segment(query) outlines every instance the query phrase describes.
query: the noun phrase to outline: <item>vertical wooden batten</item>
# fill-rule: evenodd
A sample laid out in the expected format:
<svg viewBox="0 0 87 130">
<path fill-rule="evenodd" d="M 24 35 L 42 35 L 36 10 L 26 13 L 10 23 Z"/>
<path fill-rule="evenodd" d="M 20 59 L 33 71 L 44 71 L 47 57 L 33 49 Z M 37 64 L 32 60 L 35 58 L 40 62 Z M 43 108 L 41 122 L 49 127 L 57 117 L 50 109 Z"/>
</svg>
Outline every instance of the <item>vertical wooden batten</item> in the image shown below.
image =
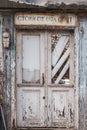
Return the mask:
<svg viewBox="0 0 87 130">
<path fill-rule="evenodd" d="M 79 102 L 80 106 L 79 111 L 79 129 L 82 130 L 86 130 L 87 128 L 87 17 L 85 16 L 83 17 L 81 17 L 80 22 L 80 28 L 81 26 L 80 33 L 80 89 L 79 93 L 80 91 L 79 95 L 80 99 Z"/>
<path fill-rule="evenodd" d="M 75 129 L 78 130 L 79 128 L 79 123 L 78 125 L 79 119 L 79 91 L 80 79 L 79 75 L 81 74 L 79 72 L 80 68 L 79 70 L 80 66 L 80 58 L 79 60 L 80 54 L 80 49 L 79 51 L 80 47 L 80 41 L 79 43 L 80 39 L 79 33 L 79 29 L 80 28 L 76 27 L 74 33 L 74 51 L 75 55 L 74 56 L 75 60 L 74 64 L 75 62 L 74 67 L 75 65 L 74 77 L 75 81 L 74 79 L 75 85 L 75 91 L 74 89 L 75 95 Z"/>
<path fill-rule="evenodd" d="M 15 84 L 15 32 L 14 23 L 13 19 L 14 19 L 13 15 L 11 15 L 11 128 L 14 128 L 16 124 L 16 108 L 15 104 L 16 106 L 16 101 L 15 97 L 16 93 L 16 91 L 15 87 L 16 89 Z"/>
<path fill-rule="evenodd" d="M 10 55 L 10 48 L 6 49 L 8 48 L 3 48 L 4 56 L 3 54 L 4 60 L 4 75 L 5 83 L 4 81 L 5 93 L 5 116 L 7 129 L 10 129 L 11 127 L 11 68 L 10 70 L 11 66 L 10 68 L 11 64 L 10 60 L 11 62 Z M 2 26 L 2 32 L 6 32 L 4 31 L 8 30 L 10 34 L 11 29 L 11 26 L 10 15 L 3 15 L 2 18 L 3 19 Z"/>
</svg>

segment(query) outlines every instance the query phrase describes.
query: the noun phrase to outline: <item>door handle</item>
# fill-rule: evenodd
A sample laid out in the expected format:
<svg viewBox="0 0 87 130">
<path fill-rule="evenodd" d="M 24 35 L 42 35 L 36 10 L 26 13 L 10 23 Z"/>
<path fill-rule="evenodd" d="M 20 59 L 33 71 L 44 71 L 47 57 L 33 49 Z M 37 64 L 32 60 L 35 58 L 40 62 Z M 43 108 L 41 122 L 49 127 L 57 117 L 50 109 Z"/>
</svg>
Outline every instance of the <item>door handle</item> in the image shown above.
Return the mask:
<svg viewBox="0 0 87 130">
<path fill-rule="evenodd" d="M 44 76 L 44 73 L 42 73 L 42 82 L 43 86 L 45 82 Z"/>
</svg>

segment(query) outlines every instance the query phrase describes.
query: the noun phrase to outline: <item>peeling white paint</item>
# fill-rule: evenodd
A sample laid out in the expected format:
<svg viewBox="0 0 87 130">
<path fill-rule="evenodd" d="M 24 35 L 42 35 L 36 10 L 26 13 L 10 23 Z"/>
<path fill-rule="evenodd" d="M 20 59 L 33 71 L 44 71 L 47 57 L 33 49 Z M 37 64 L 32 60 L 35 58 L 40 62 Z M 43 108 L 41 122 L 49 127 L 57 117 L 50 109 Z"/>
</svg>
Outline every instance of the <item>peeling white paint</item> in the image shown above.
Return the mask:
<svg viewBox="0 0 87 130">
<path fill-rule="evenodd" d="M 50 5 L 50 4 L 57 5 L 55 4 L 61 5 L 63 3 L 66 5 L 75 4 L 79 5 L 83 5 L 87 4 L 87 1 L 85 0 L 71 0 L 73 1 L 67 0 L 54 0 L 56 1 L 52 0 L 43 0 L 45 1 L 39 0 L 8 0 L 11 1 L 22 3 L 34 5 L 41 5 L 39 6 Z"/>
</svg>

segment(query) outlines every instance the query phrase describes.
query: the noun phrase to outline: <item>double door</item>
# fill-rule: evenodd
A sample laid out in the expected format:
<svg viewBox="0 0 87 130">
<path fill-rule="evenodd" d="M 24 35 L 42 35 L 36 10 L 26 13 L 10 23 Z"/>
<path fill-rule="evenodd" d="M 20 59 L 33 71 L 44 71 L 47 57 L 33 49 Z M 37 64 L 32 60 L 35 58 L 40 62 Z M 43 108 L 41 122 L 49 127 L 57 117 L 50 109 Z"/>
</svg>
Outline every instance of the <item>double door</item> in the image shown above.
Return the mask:
<svg viewBox="0 0 87 130">
<path fill-rule="evenodd" d="M 64 128 L 68 127 L 69 128 L 74 127 L 74 118 L 75 114 L 74 109 L 74 51 L 73 34 L 69 32 L 53 31 L 30 31 L 26 32 L 18 32 L 17 35 L 16 56 L 16 74 L 17 106 L 17 126 L 20 127 L 57 127 Z"/>
</svg>

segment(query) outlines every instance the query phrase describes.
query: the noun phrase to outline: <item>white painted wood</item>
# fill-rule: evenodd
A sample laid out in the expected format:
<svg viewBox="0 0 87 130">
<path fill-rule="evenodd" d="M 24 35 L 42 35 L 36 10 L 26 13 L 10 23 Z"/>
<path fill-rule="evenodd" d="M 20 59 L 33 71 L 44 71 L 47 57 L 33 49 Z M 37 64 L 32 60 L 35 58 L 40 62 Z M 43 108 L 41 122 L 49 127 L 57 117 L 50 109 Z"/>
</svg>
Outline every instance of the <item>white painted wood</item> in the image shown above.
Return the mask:
<svg viewBox="0 0 87 130">
<path fill-rule="evenodd" d="M 70 36 L 71 40 L 70 45 L 70 49 L 71 47 L 70 52 L 70 84 L 74 84 L 74 76 L 75 72 L 74 69 L 75 71 L 74 66 L 74 40 L 73 36 L 74 38 L 73 34 L 71 35 Z M 73 70 L 73 71 L 72 72 L 72 70 Z"/>
<path fill-rule="evenodd" d="M 21 83 L 20 84 L 20 87 L 17 86 L 17 126 L 22 127 L 44 127 L 45 125 L 45 119 L 46 119 L 44 110 L 45 106 L 45 100 L 44 98 L 46 93 L 45 92 L 45 87 L 44 87 L 40 84 L 43 82 L 42 79 L 42 75 L 43 73 L 45 78 L 45 58 L 44 56 L 45 52 L 45 44 L 44 33 L 39 33 L 33 32 L 35 33 L 19 33 L 20 38 L 16 40 L 18 41 L 17 49 L 17 76 L 17 78 L 20 80 L 17 80 L 17 84 Z M 24 85 L 24 81 L 28 81 L 25 86 Z M 36 71 L 34 70 L 38 70 L 39 71 L 39 75 Z M 40 82 L 37 84 L 38 79 Z M 31 76 L 31 72 L 32 70 L 32 74 Z M 20 73 L 18 73 L 18 72 L 22 72 Z M 34 86 L 33 84 L 31 83 L 34 83 Z M 28 71 L 25 71 L 26 70 Z M 45 79 L 44 80 L 45 82 Z M 32 84 L 32 87 L 31 85 Z"/>
<path fill-rule="evenodd" d="M 31 27 L 36 26 L 50 26 L 54 27 L 52 26 L 67 27 L 75 27 L 77 23 L 77 17 L 73 14 L 66 14 L 66 17 L 61 16 L 64 14 L 60 14 L 56 13 L 58 14 L 54 14 L 50 13 L 52 14 L 47 13 L 47 14 L 42 13 L 41 15 L 41 13 L 39 14 L 35 13 L 37 14 L 33 13 L 32 14 L 30 13 L 31 14 L 27 13 L 16 13 L 14 17 L 14 21 L 15 25 L 26 26 L 26 25 L 29 26 L 33 26 Z M 43 6 L 41 3 L 43 3 L 42 1 L 39 2 L 41 7 L 42 6 Z M 48 1 L 44 0 L 45 1 L 44 4 L 45 6 L 45 3 Z M 18 0 L 14 0 L 12 1 L 16 1 Z M 67 20 L 66 18 L 67 16 Z"/>
<path fill-rule="evenodd" d="M 23 51 L 22 49 L 23 55 L 23 61 L 22 59 L 23 63 L 23 80 L 26 82 L 33 82 L 31 83 L 36 82 L 40 82 L 40 36 L 38 35 L 23 35 Z"/>
<path fill-rule="evenodd" d="M 67 88 L 61 87 L 63 88 L 52 87 L 48 87 L 48 107 L 49 105 L 48 110 L 48 118 L 49 116 L 48 124 L 49 128 L 50 126 L 53 127 L 60 127 L 62 128 L 67 127 L 65 128 L 73 127 L 74 125 L 74 92 L 73 88 Z"/>
<path fill-rule="evenodd" d="M 17 40 L 16 53 L 16 64 L 17 72 L 16 70 L 17 79 L 17 83 L 22 83 L 22 45 L 21 47 L 22 43 L 22 35 L 19 33 L 17 33 Z"/>
<path fill-rule="evenodd" d="M 51 33 L 45 32 L 36 32 L 31 33 L 25 33 L 19 35 L 22 37 L 23 35 L 24 39 L 22 38 L 18 40 L 20 44 L 17 45 L 19 46 L 16 51 L 20 50 L 17 54 L 18 56 L 16 57 L 20 60 L 18 61 L 19 67 L 17 64 L 17 71 L 18 69 L 17 76 L 23 75 L 20 72 L 18 75 L 19 70 L 22 70 L 22 67 L 25 68 L 29 68 L 33 70 L 34 70 L 35 67 L 39 69 L 40 71 L 40 83 L 42 83 L 43 82 L 42 78 L 42 74 L 44 74 L 44 84 L 43 85 L 37 84 L 32 85 L 28 83 L 24 86 L 24 83 L 20 82 L 20 87 L 17 87 L 17 126 L 20 127 L 67 127 L 73 127 L 74 125 L 74 87 L 70 88 L 69 85 L 66 88 L 66 84 L 58 86 L 57 85 L 66 72 L 70 65 L 70 59 L 67 61 L 57 80 L 56 81 L 55 80 L 56 84 L 52 84 L 48 86 L 48 83 L 51 83 L 51 74 L 54 72 L 54 76 L 58 70 L 70 54 L 70 48 L 67 49 L 67 50 L 62 56 L 58 62 L 54 68 L 52 73 L 51 72 Z M 61 37 L 60 42 L 60 48 L 62 47 L 60 56 L 61 55 L 63 51 L 65 46 L 69 39 L 69 35 L 65 35 Z M 32 44 L 28 42 L 29 40 L 26 40 L 28 35 L 28 39 L 29 38 L 33 36 L 35 36 L 35 37 L 31 39 Z M 31 57 L 36 59 L 30 63 L 27 60 L 31 58 Z M 33 48 L 34 50 L 35 48 L 35 57 L 32 53 Z M 23 39 L 23 45 L 20 43 L 21 39 Z M 34 61 L 36 62 L 36 66 L 34 66 Z M 19 83 L 20 80 L 17 80 L 17 83 Z M 56 48 L 60 51 L 60 50 L 57 46 Z M 24 46 L 24 42 L 25 44 L 27 46 Z M 23 63 L 23 66 L 20 64 Z M 72 114 L 69 112 L 72 111 Z M 36 41 L 34 40 L 37 39 Z M 38 44 L 37 46 L 35 45 Z"/>
<path fill-rule="evenodd" d="M 67 58 L 69 56 L 70 52 L 70 48 L 69 47 L 63 55 L 55 66 L 52 71 L 52 78 L 53 78 L 60 68 Z"/>
<path fill-rule="evenodd" d="M 48 63 L 47 68 L 48 72 L 47 70 L 48 75 L 47 79 L 48 77 L 47 81 L 48 79 L 48 84 L 51 84 L 51 72 L 52 74 L 51 69 L 51 58 L 52 60 L 51 53 L 51 34 L 49 33 L 47 38 L 49 39 L 47 39 L 48 45 L 48 51 L 47 49 L 48 53 L 47 52 L 48 56 Z"/>
<path fill-rule="evenodd" d="M 79 53 L 80 49 L 80 44 L 79 43 L 80 35 L 79 30 L 77 27 L 75 30 L 75 36 L 74 34 L 75 38 L 75 45 L 74 43 L 75 47 L 73 48 L 75 48 L 74 52 L 75 51 L 74 61 L 75 59 L 75 67 L 74 65 L 75 69 L 75 72 L 74 70 L 75 73 L 74 72 L 75 77 L 74 79 L 75 81 L 75 91 L 76 89 L 75 94 L 75 129 L 79 129 L 79 123 L 78 125 L 79 119 L 79 112 L 78 114 L 79 108 L 79 80 L 80 82 L 79 75 L 80 72 L 79 71 L 80 66 L 79 62 L 80 52 Z"/>
<path fill-rule="evenodd" d="M 46 46 L 45 43 L 46 43 L 44 33 L 40 33 L 39 36 L 40 34 L 40 76 L 41 78 L 40 81 L 41 79 L 40 83 L 43 84 L 43 81 L 42 77 L 44 76 L 45 78 L 45 50 L 46 52 L 45 47 Z"/>
<path fill-rule="evenodd" d="M 65 65 L 64 68 L 63 68 L 55 82 L 57 85 L 59 82 L 62 78 L 68 69 L 70 64 L 70 60 L 68 60 Z"/>
<path fill-rule="evenodd" d="M 31 87 L 22 87 L 17 89 L 17 109 L 18 107 L 17 112 L 17 123 L 19 124 L 16 124 L 20 127 L 25 127 L 23 126 L 29 127 L 27 126 L 31 127 L 33 126 L 34 127 L 43 127 L 44 125 L 44 120 L 45 116 L 44 107 L 45 100 L 43 99 L 44 95 L 44 88 L 38 87 L 34 87 L 35 86 Z"/>
<path fill-rule="evenodd" d="M 64 36 L 64 35 L 60 37 L 55 47 L 55 48 L 52 53 L 52 65 L 55 66 L 55 65 L 59 59 L 63 51 L 65 46 L 67 43 L 69 39 L 69 37 L 68 36 Z"/>
<path fill-rule="evenodd" d="M 58 91 L 53 91 L 52 94 L 52 98 L 51 96 L 52 102 L 52 118 L 53 122 L 57 122 L 57 126 L 58 124 L 59 128 L 62 124 L 62 127 L 66 127 L 66 123 L 68 122 L 66 122 L 67 116 L 67 106 L 68 102 L 67 104 L 68 99 L 67 95 L 68 97 L 68 95 L 67 91 L 63 92 L 64 91 L 60 91 L 56 90 Z"/>
<path fill-rule="evenodd" d="M 59 128 L 60 126 L 60 130 L 63 128 L 61 127 L 66 127 L 68 129 L 69 127 L 73 127 L 74 125 L 74 90 L 73 86 L 71 89 L 68 83 L 68 88 L 66 84 L 61 85 L 60 83 L 60 86 L 57 85 L 62 77 L 63 77 L 67 70 L 70 66 L 70 50 L 72 49 L 71 46 L 70 46 L 62 56 L 59 60 L 57 64 L 54 67 L 51 73 L 51 67 L 50 69 L 51 64 L 50 59 L 51 59 L 49 55 L 48 55 L 48 81 L 50 81 L 49 77 L 50 78 L 49 74 L 51 74 L 51 78 L 53 78 L 56 73 L 60 68 L 66 60 L 68 57 L 69 55 L 69 58 L 60 74 L 59 73 L 58 83 L 49 85 L 48 87 L 47 85 L 48 89 L 48 109 L 47 107 L 48 111 L 48 118 L 47 123 L 48 121 L 48 127 L 57 127 Z M 50 44 L 51 42 L 49 38 L 48 50 L 48 54 L 52 54 L 51 53 L 51 49 L 49 48 L 51 48 Z M 63 109 L 64 109 L 64 105 L 65 107 L 65 113 L 64 113 Z M 59 49 L 61 48 L 58 48 L 58 51 L 60 51 Z M 65 35 L 68 36 L 69 39 L 69 35 Z M 66 114 L 65 115 L 64 117 L 63 114 Z M 71 110 L 71 114 L 70 112 Z"/>
</svg>

